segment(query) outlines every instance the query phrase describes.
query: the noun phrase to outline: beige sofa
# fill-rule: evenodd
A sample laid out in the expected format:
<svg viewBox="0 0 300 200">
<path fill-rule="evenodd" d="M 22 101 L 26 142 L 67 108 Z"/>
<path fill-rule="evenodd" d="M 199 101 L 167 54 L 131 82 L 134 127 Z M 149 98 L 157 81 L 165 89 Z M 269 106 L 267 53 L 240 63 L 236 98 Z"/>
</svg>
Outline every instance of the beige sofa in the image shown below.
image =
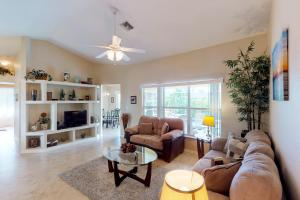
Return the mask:
<svg viewBox="0 0 300 200">
<path fill-rule="evenodd" d="M 213 140 L 210 151 L 194 165 L 193 170 L 205 176 L 207 175 L 207 171 L 213 172 L 210 176 L 204 178 L 208 189 L 209 200 L 281 200 L 282 196 L 282 188 L 277 168 L 274 162 L 274 153 L 271 147 L 271 142 L 268 136 L 264 132 L 257 130 L 249 132 L 246 136 L 247 142 L 249 145 L 244 156 L 244 160 L 240 163 L 233 164 L 227 159 L 224 150 L 227 138 L 220 138 Z M 212 166 L 211 158 L 221 157 L 225 160 L 225 164 L 222 166 Z M 238 167 L 231 176 L 227 170 L 235 164 Z M 227 184 L 229 189 L 223 188 Z"/>
</svg>

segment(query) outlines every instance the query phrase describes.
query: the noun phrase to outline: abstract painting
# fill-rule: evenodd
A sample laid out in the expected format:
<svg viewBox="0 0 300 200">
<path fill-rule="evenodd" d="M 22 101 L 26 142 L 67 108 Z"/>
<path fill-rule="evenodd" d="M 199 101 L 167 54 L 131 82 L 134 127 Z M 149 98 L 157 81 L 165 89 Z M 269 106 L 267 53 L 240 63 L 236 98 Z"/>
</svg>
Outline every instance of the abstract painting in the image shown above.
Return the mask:
<svg viewBox="0 0 300 200">
<path fill-rule="evenodd" d="M 280 40 L 276 43 L 272 53 L 272 64 L 273 86 L 273 100 L 282 101 L 288 101 L 289 99 L 289 73 L 288 52 L 288 29 L 285 29 L 282 33 Z"/>
</svg>

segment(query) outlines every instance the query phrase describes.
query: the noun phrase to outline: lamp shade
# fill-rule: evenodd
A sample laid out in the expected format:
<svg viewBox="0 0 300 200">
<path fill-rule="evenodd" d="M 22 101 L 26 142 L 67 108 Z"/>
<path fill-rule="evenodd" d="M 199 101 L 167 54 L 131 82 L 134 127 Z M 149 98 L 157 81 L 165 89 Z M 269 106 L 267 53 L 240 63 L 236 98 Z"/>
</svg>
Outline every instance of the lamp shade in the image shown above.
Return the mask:
<svg viewBox="0 0 300 200">
<path fill-rule="evenodd" d="M 211 127 L 214 127 L 215 125 L 215 123 L 214 116 L 205 116 L 203 119 L 203 125 Z"/>
<path fill-rule="evenodd" d="M 165 175 L 165 179 L 162 190 L 160 200 L 208 200 L 208 197 L 206 189 L 204 182 L 204 178 L 199 174 L 195 172 L 187 170 L 176 170 L 169 172 Z"/>
</svg>

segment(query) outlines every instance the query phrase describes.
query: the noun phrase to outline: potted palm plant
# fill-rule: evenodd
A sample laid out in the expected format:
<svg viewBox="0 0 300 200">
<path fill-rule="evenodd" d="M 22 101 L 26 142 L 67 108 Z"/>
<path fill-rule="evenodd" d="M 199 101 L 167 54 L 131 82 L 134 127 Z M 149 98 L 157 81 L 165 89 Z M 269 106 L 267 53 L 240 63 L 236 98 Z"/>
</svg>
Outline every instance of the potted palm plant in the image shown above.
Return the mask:
<svg viewBox="0 0 300 200">
<path fill-rule="evenodd" d="M 246 51 L 241 50 L 238 54 L 236 59 L 228 60 L 225 61 L 225 65 L 230 69 L 229 78 L 226 83 L 226 84 L 229 89 L 229 93 L 232 100 L 232 103 L 236 105 L 240 121 L 247 121 L 247 130 L 242 131 L 245 133 L 253 129 L 262 129 L 262 114 L 269 110 L 269 88 L 270 66 L 270 59 L 268 55 L 264 54 L 260 56 L 256 57 L 252 57 L 251 55 L 255 49 L 255 43 L 251 42 Z"/>
</svg>

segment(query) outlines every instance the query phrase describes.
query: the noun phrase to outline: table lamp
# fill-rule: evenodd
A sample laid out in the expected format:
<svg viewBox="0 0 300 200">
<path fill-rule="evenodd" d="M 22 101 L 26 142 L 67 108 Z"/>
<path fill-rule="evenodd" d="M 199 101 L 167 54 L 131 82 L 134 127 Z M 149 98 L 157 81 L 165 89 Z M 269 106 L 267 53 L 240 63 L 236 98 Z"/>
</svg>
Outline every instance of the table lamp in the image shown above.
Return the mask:
<svg viewBox="0 0 300 200">
<path fill-rule="evenodd" d="M 204 125 L 208 127 L 207 132 L 207 137 L 211 138 L 210 131 L 210 127 L 214 127 L 215 125 L 215 123 L 214 116 L 204 116 L 203 121 L 203 125 Z"/>
<path fill-rule="evenodd" d="M 165 176 L 165 178 L 160 198 L 160 200 L 208 200 L 208 197 L 206 188 L 204 182 L 204 178 L 199 174 L 193 171 L 187 170 L 173 170 L 175 171 L 168 172 Z"/>
</svg>

